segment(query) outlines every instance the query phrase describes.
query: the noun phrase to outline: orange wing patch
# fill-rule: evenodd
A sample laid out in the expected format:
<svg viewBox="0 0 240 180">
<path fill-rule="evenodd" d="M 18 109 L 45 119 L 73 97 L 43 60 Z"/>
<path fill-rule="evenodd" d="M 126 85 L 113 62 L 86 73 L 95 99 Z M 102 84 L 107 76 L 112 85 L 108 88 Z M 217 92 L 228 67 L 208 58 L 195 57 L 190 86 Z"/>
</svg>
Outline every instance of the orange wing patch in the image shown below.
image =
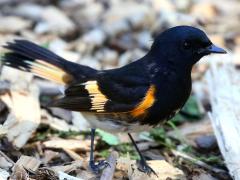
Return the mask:
<svg viewBox="0 0 240 180">
<path fill-rule="evenodd" d="M 144 98 L 137 106 L 137 107 L 133 108 L 135 109 L 131 111 L 131 115 L 134 117 L 137 117 L 146 115 L 148 109 L 154 104 L 155 100 L 155 93 L 156 89 L 155 86 L 151 85 L 146 94 Z"/>
<path fill-rule="evenodd" d="M 99 89 L 97 82 L 98 81 L 87 81 L 85 84 L 84 82 L 85 88 L 88 92 L 91 99 L 91 103 L 92 105 L 91 110 L 94 110 L 98 112 L 104 112 L 105 110 L 104 111 L 104 106 L 108 100 L 107 98 L 104 94 L 103 95 Z"/>
<path fill-rule="evenodd" d="M 57 83 L 62 84 L 64 85 L 69 83 L 73 79 L 71 75 L 70 75 L 60 68 L 57 67 L 49 63 L 45 62 L 41 60 L 35 60 L 34 62 L 28 61 L 25 62 L 30 65 L 31 68 L 30 71 L 35 74 L 42 77 L 53 81 Z"/>
</svg>

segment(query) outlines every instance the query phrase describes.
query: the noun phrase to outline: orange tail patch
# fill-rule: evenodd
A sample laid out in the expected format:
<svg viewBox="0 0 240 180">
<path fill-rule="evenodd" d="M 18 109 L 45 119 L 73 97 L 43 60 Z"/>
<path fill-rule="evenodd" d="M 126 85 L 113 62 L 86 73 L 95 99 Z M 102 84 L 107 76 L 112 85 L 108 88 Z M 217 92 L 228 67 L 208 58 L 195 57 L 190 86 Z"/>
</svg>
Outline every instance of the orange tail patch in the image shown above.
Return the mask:
<svg viewBox="0 0 240 180">
<path fill-rule="evenodd" d="M 41 77 L 55 82 L 63 85 L 67 84 L 72 81 L 73 77 L 60 68 L 53 65 L 42 60 L 28 61 L 27 60 L 24 62 L 28 64 L 30 69 L 29 70 L 36 75 Z"/>
</svg>

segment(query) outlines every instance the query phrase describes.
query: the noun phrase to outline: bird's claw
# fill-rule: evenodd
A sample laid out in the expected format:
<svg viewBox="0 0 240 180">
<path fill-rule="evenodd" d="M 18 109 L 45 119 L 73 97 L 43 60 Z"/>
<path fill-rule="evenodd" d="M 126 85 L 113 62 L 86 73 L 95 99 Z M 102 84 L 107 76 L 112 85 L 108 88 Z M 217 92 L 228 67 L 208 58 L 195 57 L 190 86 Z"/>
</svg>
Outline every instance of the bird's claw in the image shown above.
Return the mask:
<svg viewBox="0 0 240 180">
<path fill-rule="evenodd" d="M 97 163 L 93 162 L 95 161 L 91 161 L 89 162 L 89 166 L 92 171 L 97 174 L 102 170 L 109 166 L 110 168 L 110 165 L 107 161 L 103 160 L 101 161 L 100 161 Z"/>
<path fill-rule="evenodd" d="M 140 171 L 145 173 L 150 176 L 151 174 L 152 173 L 158 177 L 157 173 L 145 162 L 147 161 L 140 161 L 139 164 L 138 168 L 139 170 Z"/>
</svg>

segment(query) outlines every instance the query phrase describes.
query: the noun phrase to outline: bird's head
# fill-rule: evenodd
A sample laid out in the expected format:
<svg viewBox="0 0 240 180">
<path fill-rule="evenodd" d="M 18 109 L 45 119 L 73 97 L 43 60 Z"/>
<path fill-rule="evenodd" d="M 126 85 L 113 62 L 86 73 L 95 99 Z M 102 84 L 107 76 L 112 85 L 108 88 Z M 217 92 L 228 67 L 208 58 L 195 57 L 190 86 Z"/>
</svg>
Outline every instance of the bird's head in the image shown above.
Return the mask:
<svg viewBox="0 0 240 180">
<path fill-rule="evenodd" d="M 218 47 L 212 43 L 204 32 L 200 29 L 189 26 L 176 26 L 165 31 L 157 36 L 149 52 L 155 59 L 161 63 L 167 63 L 181 67 L 191 67 L 204 56 L 214 53 L 227 53 L 224 49 Z"/>
</svg>

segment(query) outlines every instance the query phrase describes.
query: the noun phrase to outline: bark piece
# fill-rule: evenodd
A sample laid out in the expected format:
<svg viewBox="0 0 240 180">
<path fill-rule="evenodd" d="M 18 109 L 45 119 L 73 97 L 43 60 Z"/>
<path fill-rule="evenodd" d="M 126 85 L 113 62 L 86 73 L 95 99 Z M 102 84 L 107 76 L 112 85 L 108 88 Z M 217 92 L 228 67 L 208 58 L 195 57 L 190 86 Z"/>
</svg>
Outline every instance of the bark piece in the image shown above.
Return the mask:
<svg viewBox="0 0 240 180">
<path fill-rule="evenodd" d="M 240 73 L 236 70 L 232 64 L 225 64 L 221 67 L 217 67 L 217 64 L 212 64 L 211 68 L 206 77 L 207 77 L 210 96 L 210 100 L 212 107 L 212 111 L 209 115 L 211 120 L 215 135 L 217 139 L 220 150 L 225 160 L 226 165 L 229 170 L 230 175 L 235 179 L 240 179 L 240 143 L 238 143 L 240 138 L 240 113 L 239 109 L 240 103 L 240 90 L 239 86 L 240 80 Z"/>
<path fill-rule="evenodd" d="M 109 164 L 109 166 L 108 166 L 103 170 L 100 180 L 112 180 L 113 178 L 114 173 L 116 166 L 116 162 L 118 157 L 118 153 L 115 151 L 113 151 L 107 159 L 107 161 Z"/>
</svg>

